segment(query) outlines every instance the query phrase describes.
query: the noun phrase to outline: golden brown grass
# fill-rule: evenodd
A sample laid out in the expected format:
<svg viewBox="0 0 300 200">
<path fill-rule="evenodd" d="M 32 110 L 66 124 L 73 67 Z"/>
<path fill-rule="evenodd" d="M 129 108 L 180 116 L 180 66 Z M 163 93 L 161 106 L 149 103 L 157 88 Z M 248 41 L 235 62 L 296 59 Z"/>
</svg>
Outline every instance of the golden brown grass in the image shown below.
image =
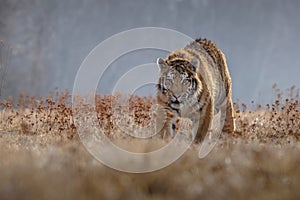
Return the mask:
<svg viewBox="0 0 300 200">
<path fill-rule="evenodd" d="M 78 138 L 72 116 L 72 110 L 70 106 L 70 94 L 66 92 L 55 92 L 47 98 L 37 97 L 32 97 L 21 94 L 18 100 L 8 99 L 2 103 L 0 131 L 0 199 L 300 199 L 300 140 L 300 113 L 299 92 L 293 87 L 288 90 L 291 94 L 285 99 L 279 90 L 278 97 L 274 103 L 266 106 L 258 105 L 252 111 L 242 104 L 235 103 L 237 130 L 234 134 L 222 135 L 221 139 L 211 153 L 203 159 L 198 159 L 198 146 L 194 144 L 181 158 L 171 165 L 161 170 L 145 174 L 131 174 L 116 171 L 105 166 L 92 157 L 83 146 Z M 96 109 L 98 113 L 99 125 L 105 129 L 108 137 L 113 141 L 130 149 L 133 147 L 140 148 L 143 144 L 129 137 L 124 137 L 111 120 L 112 111 L 110 102 L 116 97 L 110 95 L 104 96 L 97 95 L 96 100 Z M 149 119 L 148 111 L 153 103 L 153 98 L 148 98 L 135 97 L 129 102 L 137 123 L 146 124 Z M 159 145 L 164 144 L 168 141 L 155 137 L 152 142 Z"/>
</svg>

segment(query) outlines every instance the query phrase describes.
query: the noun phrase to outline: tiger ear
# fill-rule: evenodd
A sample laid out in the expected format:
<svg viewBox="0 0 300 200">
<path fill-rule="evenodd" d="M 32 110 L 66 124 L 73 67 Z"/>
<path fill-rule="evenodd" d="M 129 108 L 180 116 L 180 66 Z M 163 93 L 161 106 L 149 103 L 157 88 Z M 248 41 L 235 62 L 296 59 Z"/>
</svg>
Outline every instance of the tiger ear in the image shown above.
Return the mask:
<svg viewBox="0 0 300 200">
<path fill-rule="evenodd" d="M 199 66 L 200 61 L 197 59 L 195 58 L 191 60 L 190 63 L 191 64 L 190 69 L 194 72 L 196 72 Z"/>
<path fill-rule="evenodd" d="M 163 72 L 167 69 L 168 65 L 167 64 L 162 58 L 158 58 L 156 62 L 161 72 Z"/>
</svg>

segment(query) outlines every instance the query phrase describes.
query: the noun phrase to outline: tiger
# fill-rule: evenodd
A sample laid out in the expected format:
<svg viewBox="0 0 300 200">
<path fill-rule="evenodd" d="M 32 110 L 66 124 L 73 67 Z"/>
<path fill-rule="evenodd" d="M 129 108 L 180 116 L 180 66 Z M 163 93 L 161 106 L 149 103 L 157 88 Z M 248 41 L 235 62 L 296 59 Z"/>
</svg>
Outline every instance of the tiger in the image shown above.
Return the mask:
<svg viewBox="0 0 300 200">
<path fill-rule="evenodd" d="M 164 110 L 166 114 L 166 119 L 161 132 L 162 138 L 167 135 L 174 136 L 176 125 L 179 118 L 186 117 L 190 118 L 192 122 L 197 123 L 198 127 L 195 137 L 195 142 L 201 142 L 208 132 L 214 115 L 220 108 L 224 102 L 226 103 L 224 111 L 226 115 L 222 132 L 233 133 L 235 130 L 234 112 L 232 100 L 232 86 L 231 77 L 226 62 L 225 54 L 210 40 L 203 38 L 199 38 L 190 43 L 183 48 L 174 51 L 169 54 L 166 59 L 161 58 L 157 58 L 157 64 L 159 68 L 159 77 L 156 86 L 157 93 L 156 98 L 157 102 Z"/>
</svg>

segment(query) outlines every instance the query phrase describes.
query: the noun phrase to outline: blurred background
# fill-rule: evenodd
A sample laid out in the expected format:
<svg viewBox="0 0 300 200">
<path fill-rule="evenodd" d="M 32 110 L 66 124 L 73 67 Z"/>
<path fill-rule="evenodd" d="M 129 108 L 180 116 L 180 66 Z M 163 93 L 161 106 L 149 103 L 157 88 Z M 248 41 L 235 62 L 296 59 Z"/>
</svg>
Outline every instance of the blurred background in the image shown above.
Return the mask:
<svg viewBox="0 0 300 200">
<path fill-rule="evenodd" d="M 162 27 L 177 30 L 193 38 L 205 37 L 215 42 L 222 50 L 226 56 L 233 83 L 233 98 L 247 103 L 252 100 L 264 104 L 275 98 L 272 86 L 276 82 L 278 87 L 284 89 L 294 85 L 299 88 L 300 84 L 300 49 L 299 45 L 300 25 L 299 15 L 300 1 L 284 0 L 251 0 L 156 0 L 151 1 L 143 0 L 72 0 L 67 1 L 53 0 L 0 0 L 0 39 L 13 47 L 11 61 L 8 67 L 1 99 L 10 96 L 17 97 L 22 90 L 27 94 L 46 95 L 55 88 L 72 90 L 76 73 L 84 59 L 95 46 L 112 35 L 133 28 L 148 26 Z M 125 72 L 132 66 L 155 61 L 157 56 L 166 56 L 165 52 L 154 51 L 148 50 L 117 63 L 115 69 L 121 69 Z M 108 93 L 105 80 L 101 85 L 102 92 Z M 107 81 L 117 79 L 117 72 L 115 77 L 109 77 Z"/>
</svg>

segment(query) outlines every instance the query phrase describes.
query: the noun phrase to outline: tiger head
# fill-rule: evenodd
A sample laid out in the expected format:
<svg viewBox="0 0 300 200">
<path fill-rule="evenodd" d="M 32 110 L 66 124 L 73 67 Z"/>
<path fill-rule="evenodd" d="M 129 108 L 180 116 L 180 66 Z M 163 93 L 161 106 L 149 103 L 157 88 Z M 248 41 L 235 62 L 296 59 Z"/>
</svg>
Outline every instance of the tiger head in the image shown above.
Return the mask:
<svg viewBox="0 0 300 200">
<path fill-rule="evenodd" d="M 181 108 L 189 102 L 194 97 L 201 92 L 202 88 L 201 82 L 197 74 L 199 66 L 199 59 L 193 59 L 190 61 L 180 58 L 166 61 L 161 58 L 157 58 L 157 64 L 159 67 L 160 72 L 159 79 L 157 86 L 157 95 L 158 101 L 163 102 L 163 103 L 179 113 Z"/>
</svg>

